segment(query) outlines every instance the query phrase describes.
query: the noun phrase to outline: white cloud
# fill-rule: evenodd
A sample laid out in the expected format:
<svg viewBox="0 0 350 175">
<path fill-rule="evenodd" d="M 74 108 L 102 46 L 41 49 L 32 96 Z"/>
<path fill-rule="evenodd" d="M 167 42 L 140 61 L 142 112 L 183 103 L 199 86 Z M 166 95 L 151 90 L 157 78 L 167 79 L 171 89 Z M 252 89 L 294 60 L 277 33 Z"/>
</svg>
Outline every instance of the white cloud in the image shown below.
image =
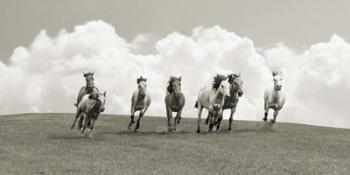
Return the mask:
<svg viewBox="0 0 350 175">
<path fill-rule="evenodd" d="M 182 88 L 186 96 L 186 103 L 184 116 L 195 117 L 197 113 L 193 107 L 200 88 L 206 85 L 210 85 L 212 77 L 217 73 L 241 72 L 244 83 L 244 96 L 239 103 L 235 118 L 246 120 L 262 120 L 262 93 L 265 87 L 271 84 L 270 69 L 283 68 L 286 81 L 287 103 L 277 120 L 340 127 L 350 127 L 349 111 L 347 107 L 349 101 L 350 76 L 348 67 L 350 67 L 350 45 L 340 37 L 334 34 L 329 42 L 315 44 L 301 54 L 295 52 L 283 44 L 279 44 L 272 48 L 264 48 L 258 52 L 251 39 L 239 36 L 218 26 L 207 28 L 199 27 L 194 29 L 190 37 L 177 32 L 170 33 L 165 37 L 157 41 L 149 34 L 136 36 L 130 43 L 118 35 L 114 27 L 102 21 L 94 21 L 77 26 L 73 32 L 60 31 L 56 37 L 50 37 L 44 30 L 39 33 L 29 48 L 21 47 L 15 49 L 9 64 L 0 63 L 0 101 L 1 113 L 46 112 L 75 112 L 74 104 L 79 88 L 85 84 L 82 72 L 95 70 L 95 84 L 102 90 L 106 90 L 108 96 L 106 108 L 106 113 L 121 114 L 128 114 L 130 110 L 130 95 L 136 87 L 136 79 L 140 74 L 148 77 L 148 89 L 152 95 L 152 103 L 147 115 L 165 115 L 164 98 L 167 81 L 170 75 L 182 75 Z M 154 44 L 154 51 L 150 52 L 144 47 L 149 47 Z"/>
</svg>

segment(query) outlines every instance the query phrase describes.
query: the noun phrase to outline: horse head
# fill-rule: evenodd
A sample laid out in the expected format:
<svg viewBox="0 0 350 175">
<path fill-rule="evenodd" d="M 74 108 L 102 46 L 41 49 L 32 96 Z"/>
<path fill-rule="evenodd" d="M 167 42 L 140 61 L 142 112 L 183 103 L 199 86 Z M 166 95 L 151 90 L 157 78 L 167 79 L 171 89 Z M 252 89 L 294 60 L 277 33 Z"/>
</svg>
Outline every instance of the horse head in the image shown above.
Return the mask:
<svg viewBox="0 0 350 175">
<path fill-rule="evenodd" d="M 105 108 L 106 96 L 106 90 L 104 93 L 100 93 L 97 99 L 98 100 L 99 100 L 100 105 L 99 106 L 99 110 L 100 112 L 104 112 Z"/>
<path fill-rule="evenodd" d="M 214 89 L 219 93 L 224 95 L 225 96 L 230 96 L 229 87 L 230 86 L 227 80 L 227 77 L 223 75 L 216 75 L 218 76 L 214 77 L 213 88 Z"/>
<path fill-rule="evenodd" d="M 87 87 L 88 87 L 92 88 L 94 85 L 94 76 L 93 78 L 94 72 L 86 72 L 88 73 L 83 73 L 83 75 L 85 78 Z"/>
<path fill-rule="evenodd" d="M 181 91 L 181 75 L 180 77 L 176 77 L 172 76 L 169 81 L 168 92 L 172 93 L 172 92 L 176 95 L 174 96 L 179 96 Z"/>
<path fill-rule="evenodd" d="M 147 79 L 141 76 L 141 77 L 137 79 L 137 81 L 139 93 L 141 96 L 145 96 L 146 95 L 147 83 Z"/>
<path fill-rule="evenodd" d="M 282 88 L 282 80 L 283 82 L 282 72 L 280 71 L 273 71 L 272 73 L 273 77 L 274 87 L 275 90 L 280 91 Z"/>
<path fill-rule="evenodd" d="M 231 93 L 232 94 L 236 92 L 237 92 L 237 93 L 240 98 L 243 94 L 243 89 L 242 91 L 243 83 L 243 82 L 241 78 L 241 74 L 240 73 L 238 74 L 232 74 L 228 75 L 228 80 L 231 85 L 230 91 Z"/>
</svg>

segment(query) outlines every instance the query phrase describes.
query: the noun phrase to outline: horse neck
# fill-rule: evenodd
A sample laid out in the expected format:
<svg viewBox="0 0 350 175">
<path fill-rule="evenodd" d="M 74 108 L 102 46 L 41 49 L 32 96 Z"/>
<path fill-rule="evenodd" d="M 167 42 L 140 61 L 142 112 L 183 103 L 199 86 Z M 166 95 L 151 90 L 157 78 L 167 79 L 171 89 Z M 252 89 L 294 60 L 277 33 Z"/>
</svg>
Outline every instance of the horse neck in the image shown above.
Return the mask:
<svg viewBox="0 0 350 175">
<path fill-rule="evenodd" d="M 234 85 L 231 84 L 230 91 L 230 97 L 228 98 L 236 98 L 238 93 L 238 92 L 239 91 L 234 89 Z"/>
<path fill-rule="evenodd" d="M 224 97 L 225 97 L 223 93 L 218 90 L 217 90 L 215 95 L 215 99 L 216 101 L 220 101 L 224 99 Z"/>
<path fill-rule="evenodd" d="M 137 96 L 136 100 L 139 101 L 145 99 L 146 95 L 145 93 L 145 95 L 141 95 L 140 92 L 140 90 L 138 90 Z"/>
</svg>

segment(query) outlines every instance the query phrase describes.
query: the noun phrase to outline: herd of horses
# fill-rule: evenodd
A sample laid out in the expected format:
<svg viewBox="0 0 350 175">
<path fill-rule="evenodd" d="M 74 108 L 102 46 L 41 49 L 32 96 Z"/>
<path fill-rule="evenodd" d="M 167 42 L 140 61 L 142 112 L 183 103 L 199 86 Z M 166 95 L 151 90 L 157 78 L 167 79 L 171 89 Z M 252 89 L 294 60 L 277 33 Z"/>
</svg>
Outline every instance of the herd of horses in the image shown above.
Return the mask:
<svg viewBox="0 0 350 175">
<path fill-rule="evenodd" d="M 201 133 L 201 114 L 203 109 L 208 109 L 208 114 L 204 124 L 208 124 L 208 132 L 212 131 L 215 126 L 218 131 L 220 128 L 220 124 L 223 118 L 223 111 L 229 109 L 230 113 L 228 130 L 231 130 L 233 118 L 239 99 L 243 94 L 242 86 L 244 85 L 240 74 L 230 74 L 228 75 L 217 75 L 213 78 L 213 82 L 211 86 L 204 87 L 200 89 L 198 97 L 195 106 L 198 110 L 197 129 L 197 133 Z M 71 128 L 73 129 L 78 118 L 83 121 L 80 125 L 79 128 L 83 134 L 87 134 L 92 138 L 94 124 L 101 112 L 103 112 L 106 100 L 106 92 L 102 93 L 96 94 L 96 98 L 91 98 L 92 94 L 85 94 L 77 107 L 78 108 L 76 116 Z M 170 76 L 167 88 L 167 93 L 164 100 L 165 104 L 168 123 L 168 132 L 176 131 L 176 126 L 180 123 L 182 111 L 185 105 L 185 96 L 181 89 L 181 77 Z M 137 80 L 137 89 L 132 93 L 131 102 L 131 110 L 130 121 L 127 128 L 136 132 L 140 129 L 140 122 L 142 118 L 151 104 L 151 97 L 147 90 L 147 79 L 141 76 Z M 285 94 L 282 88 L 282 71 L 275 71 L 272 73 L 273 81 L 273 88 L 266 89 L 264 95 L 264 114 L 263 121 L 267 121 L 269 108 L 274 110 L 273 117 L 270 121 L 271 124 L 275 123 L 277 115 L 284 105 L 285 99 Z M 135 127 L 135 112 L 139 112 Z M 177 114 L 173 119 L 173 113 Z"/>
</svg>

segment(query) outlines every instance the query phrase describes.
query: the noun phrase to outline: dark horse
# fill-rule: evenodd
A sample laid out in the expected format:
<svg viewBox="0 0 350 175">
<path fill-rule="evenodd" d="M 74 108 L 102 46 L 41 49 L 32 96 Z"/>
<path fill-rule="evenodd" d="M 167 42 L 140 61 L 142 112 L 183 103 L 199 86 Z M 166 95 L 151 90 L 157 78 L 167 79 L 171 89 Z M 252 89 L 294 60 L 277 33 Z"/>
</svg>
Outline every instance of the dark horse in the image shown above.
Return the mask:
<svg viewBox="0 0 350 175">
<path fill-rule="evenodd" d="M 84 135 L 85 133 L 85 129 L 88 129 L 89 133 L 89 136 L 92 137 L 94 125 L 100 113 L 104 111 L 105 107 L 104 109 L 106 98 L 106 92 L 102 93 L 97 93 L 87 94 L 83 96 L 80 102 L 77 107 L 77 111 L 75 119 L 71 127 L 71 129 L 73 129 L 78 118 L 80 118 L 81 122 L 79 122 L 79 128 Z"/>
<path fill-rule="evenodd" d="M 229 120 L 229 126 L 228 130 L 231 130 L 232 120 L 233 122 L 233 116 L 236 110 L 237 105 L 239 101 L 239 96 L 240 98 L 243 94 L 242 88 L 243 82 L 242 82 L 240 74 L 229 74 L 228 77 L 228 81 L 230 85 L 229 92 L 230 90 L 230 96 L 226 96 L 223 108 L 223 111 L 227 109 L 229 109 L 231 110 Z M 220 123 L 222 119 L 223 118 L 219 118 L 217 126 L 217 131 L 220 127 Z"/>
<path fill-rule="evenodd" d="M 168 81 L 167 93 L 165 97 L 166 113 L 167 113 L 168 123 L 168 131 L 176 130 L 176 124 L 180 124 L 182 110 L 185 104 L 185 97 L 183 93 L 181 91 L 181 77 L 176 78 L 178 77 L 171 76 L 169 82 Z M 174 128 L 172 128 L 172 114 L 173 112 L 177 112 L 176 116 L 174 119 Z"/>
</svg>

